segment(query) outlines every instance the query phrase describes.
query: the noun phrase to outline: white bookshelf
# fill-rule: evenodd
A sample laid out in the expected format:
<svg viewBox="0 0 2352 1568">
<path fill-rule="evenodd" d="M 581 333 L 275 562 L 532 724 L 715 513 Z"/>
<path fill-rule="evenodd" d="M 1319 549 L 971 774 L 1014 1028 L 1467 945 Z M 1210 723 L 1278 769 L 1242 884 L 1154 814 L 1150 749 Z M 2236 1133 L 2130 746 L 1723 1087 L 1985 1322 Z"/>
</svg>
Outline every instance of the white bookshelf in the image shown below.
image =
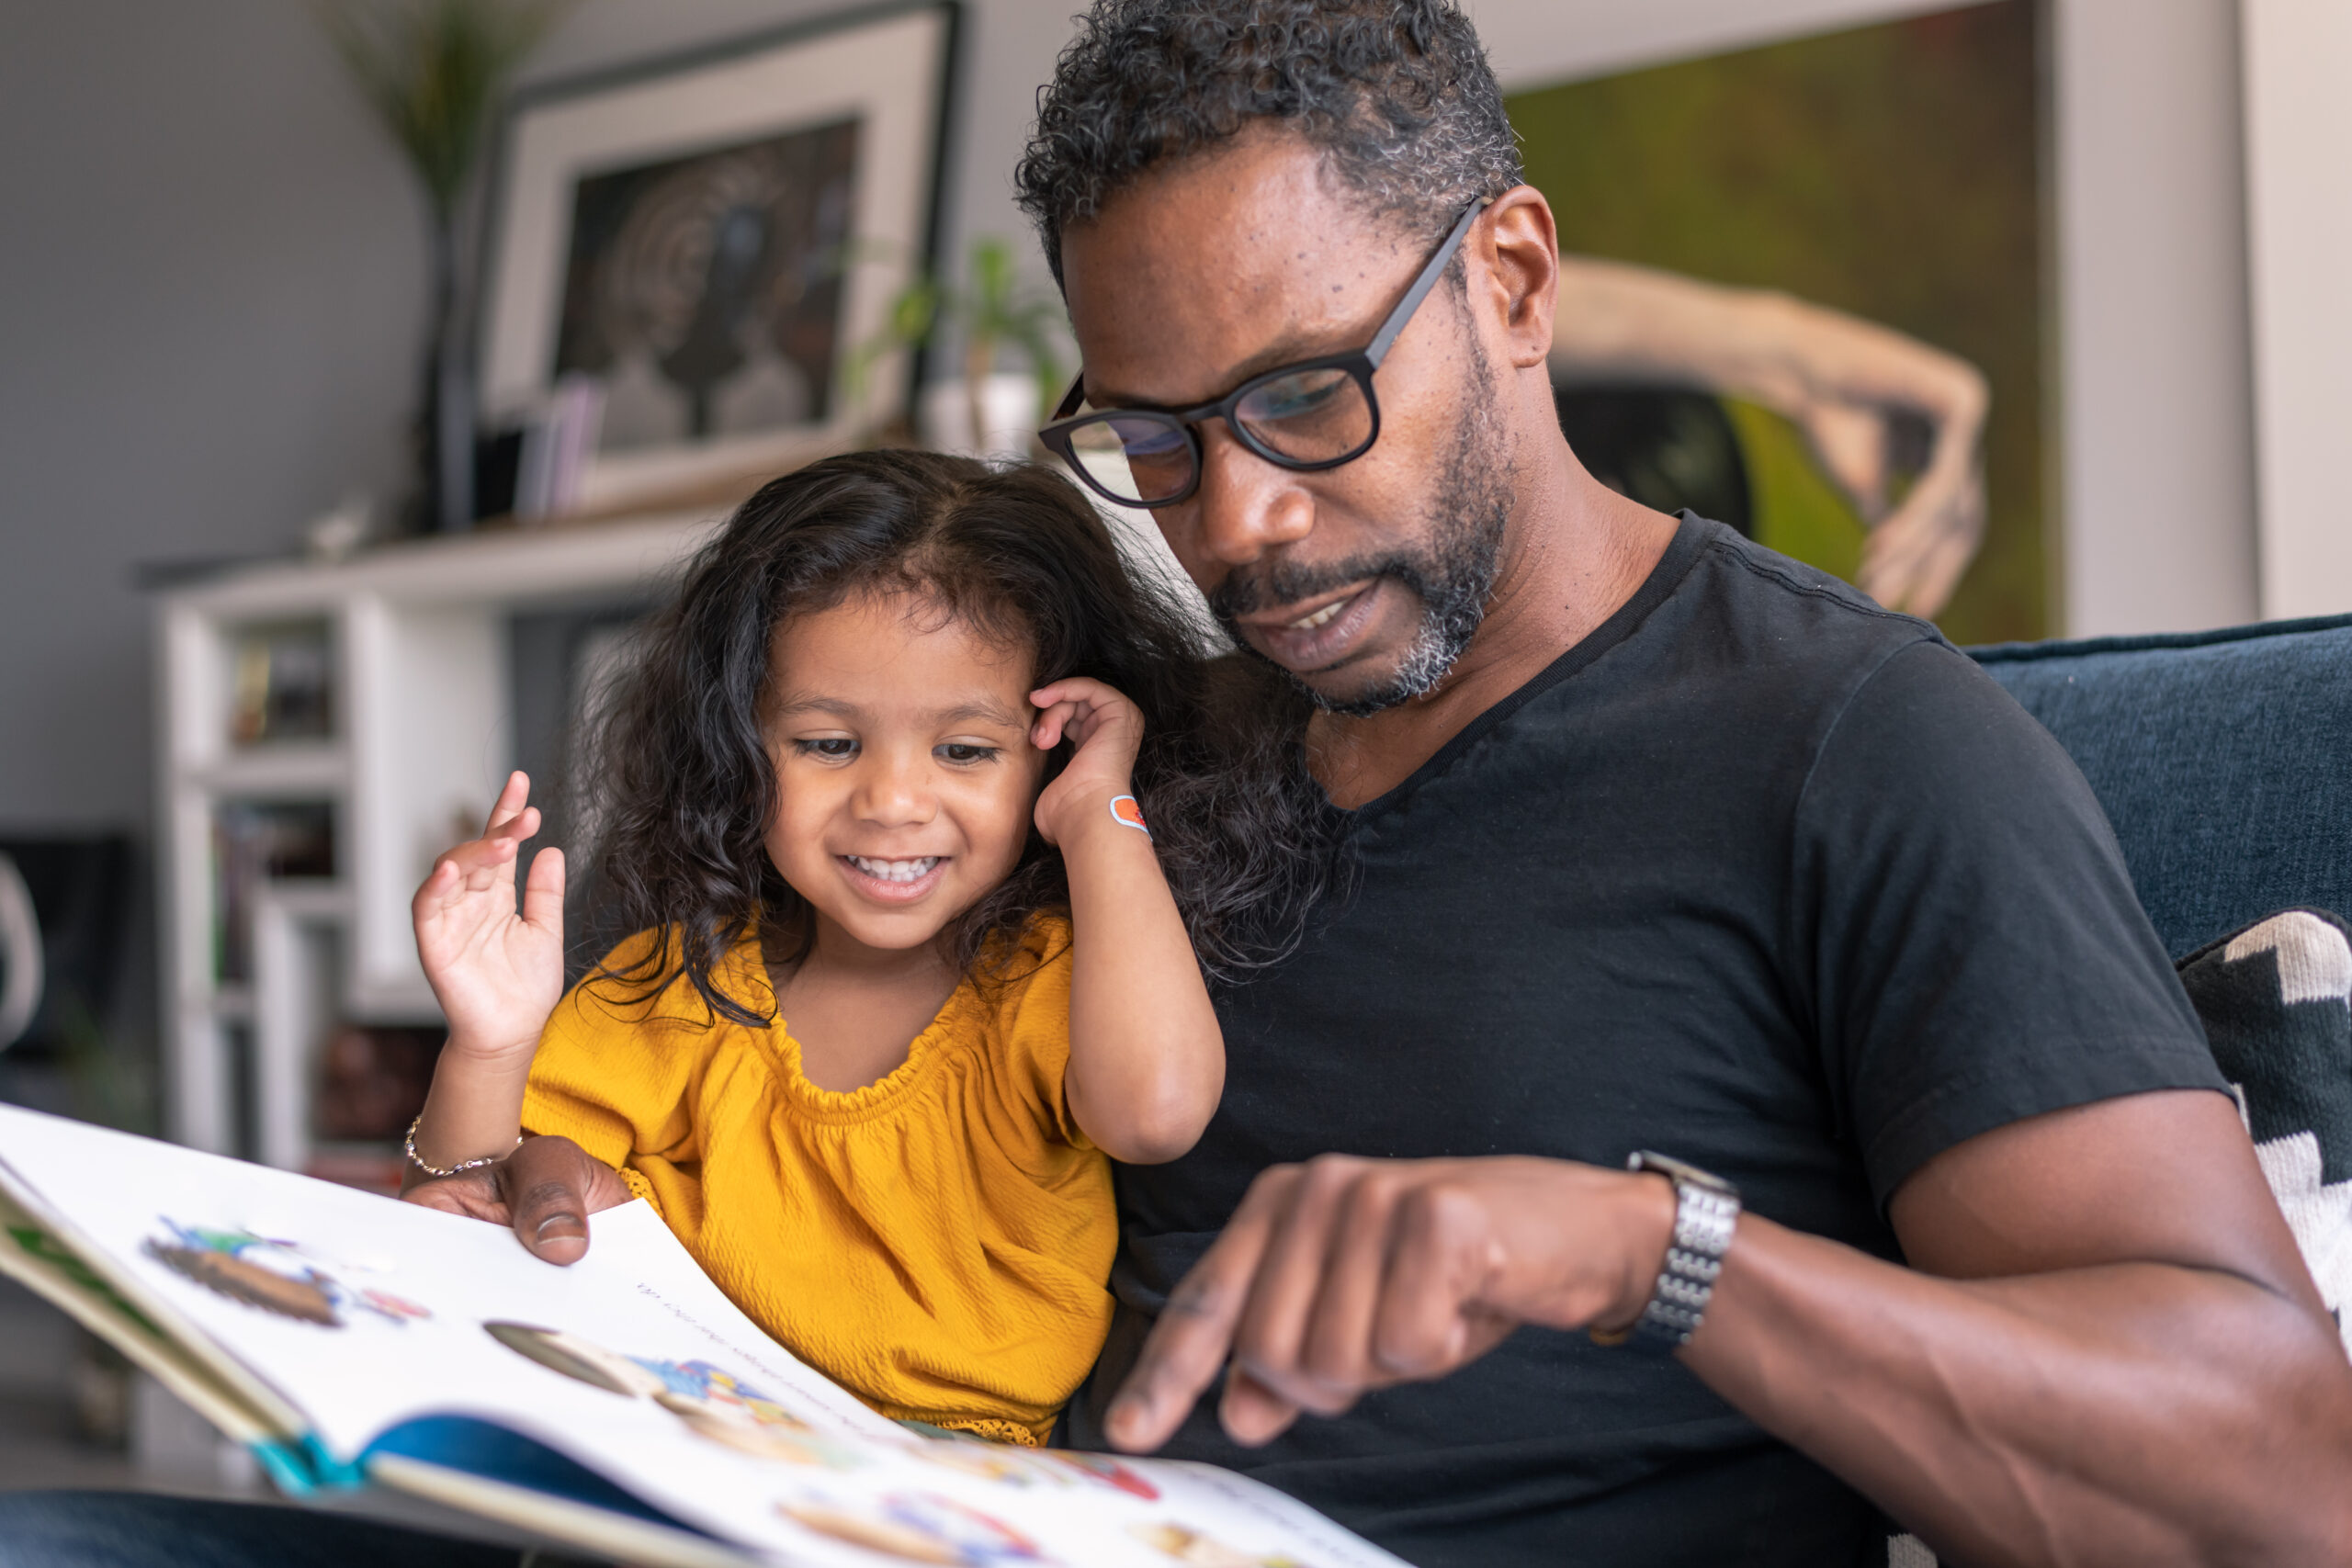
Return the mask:
<svg viewBox="0 0 2352 1568">
<path fill-rule="evenodd" d="M 165 992 L 166 1108 L 171 1135 L 196 1147 L 248 1155 L 287 1168 L 304 1168 L 314 1155 L 311 1098 L 319 1049 L 335 1022 L 430 1025 L 439 1017 L 414 955 L 407 908 L 415 886 L 462 821 L 476 824 L 516 759 L 509 630 L 519 614 L 652 597 L 721 520 L 699 512 L 392 544 L 339 564 L 283 563 L 252 567 L 156 596 L 159 716 L 158 876 Z M 334 875 L 270 880 L 253 889 L 241 912 L 244 975 L 223 979 L 215 822 L 224 805 L 324 805 L 334 815 Z M 293 624 L 323 627 L 332 673 L 328 737 L 239 745 L 232 738 L 235 647 L 248 629 Z"/>
</svg>

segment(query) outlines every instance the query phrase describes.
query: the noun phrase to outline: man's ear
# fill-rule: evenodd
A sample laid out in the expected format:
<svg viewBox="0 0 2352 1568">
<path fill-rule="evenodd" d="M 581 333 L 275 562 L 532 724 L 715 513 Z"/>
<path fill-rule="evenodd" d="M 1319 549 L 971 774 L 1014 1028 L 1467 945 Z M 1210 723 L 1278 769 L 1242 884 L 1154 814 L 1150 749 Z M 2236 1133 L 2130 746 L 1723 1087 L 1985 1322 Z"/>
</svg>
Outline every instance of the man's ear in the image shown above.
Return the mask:
<svg viewBox="0 0 2352 1568">
<path fill-rule="evenodd" d="M 1521 184 L 1496 199 L 1471 241 L 1488 277 L 1484 301 L 1499 322 L 1509 341 L 1509 362 L 1516 369 L 1544 366 L 1551 349 L 1559 271 L 1556 229 L 1547 200 L 1534 187 Z"/>
</svg>

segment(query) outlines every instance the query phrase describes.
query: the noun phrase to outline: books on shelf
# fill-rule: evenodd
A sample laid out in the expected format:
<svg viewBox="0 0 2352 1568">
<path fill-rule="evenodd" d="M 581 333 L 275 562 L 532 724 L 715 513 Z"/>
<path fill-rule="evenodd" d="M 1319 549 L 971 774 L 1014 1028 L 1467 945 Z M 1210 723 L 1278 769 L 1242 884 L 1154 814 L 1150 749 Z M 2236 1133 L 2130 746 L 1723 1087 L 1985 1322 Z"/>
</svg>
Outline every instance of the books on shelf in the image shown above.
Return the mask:
<svg viewBox="0 0 2352 1568">
<path fill-rule="evenodd" d="M 1214 1467 L 926 1436 L 882 1417 L 769 1339 L 700 1272 L 655 1213 L 639 1201 L 596 1215 L 589 1256 L 564 1270 L 530 1258 L 508 1230 L 277 1171 L 0 1105 L 0 1269 L 63 1307 L 258 1457 L 283 1492 L 322 1500 L 363 1489 L 391 1507 L 412 1496 L 534 1538 L 650 1564 L 763 1563 L 873 1568 L 878 1562 L 1087 1568 L 1393 1568 L 1397 1561 L 1277 1492 Z"/>
<path fill-rule="evenodd" d="M 294 879 L 319 880 L 333 878 L 336 870 L 335 809 L 331 803 L 313 801 L 223 801 L 213 811 L 216 978 L 222 982 L 239 982 L 252 978 L 252 916 L 254 898 L 266 884 Z"/>
<path fill-rule="evenodd" d="M 594 377 L 573 371 L 559 378 L 550 391 L 518 418 L 494 428 L 478 442 L 475 454 L 477 520 L 509 514 L 518 523 L 534 524 L 570 513 L 580 506 L 586 470 L 598 446 L 605 400 L 604 382 Z"/>
<path fill-rule="evenodd" d="M 334 735 L 332 632 L 324 619 L 246 626 L 232 634 L 230 739 L 237 745 L 329 739 Z"/>
</svg>

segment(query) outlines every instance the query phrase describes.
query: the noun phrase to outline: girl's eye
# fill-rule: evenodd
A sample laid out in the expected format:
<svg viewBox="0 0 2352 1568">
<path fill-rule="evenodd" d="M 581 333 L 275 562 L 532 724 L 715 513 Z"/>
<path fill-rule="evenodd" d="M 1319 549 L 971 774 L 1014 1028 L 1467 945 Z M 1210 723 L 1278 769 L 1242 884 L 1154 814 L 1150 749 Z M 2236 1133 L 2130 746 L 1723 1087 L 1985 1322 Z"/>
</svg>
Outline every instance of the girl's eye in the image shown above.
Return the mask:
<svg viewBox="0 0 2352 1568">
<path fill-rule="evenodd" d="M 837 737 L 795 740 L 794 747 L 800 754 L 835 761 L 848 760 L 855 755 L 857 744 L 853 739 Z"/>
<path fill-rule="evenodd" d="M 937 749 L 937 754 L 944 761 L 952 764 L 967 765 L 991 761 L 1001 753 L 998 748 L 970 743 L 946 743 Z"/>
</svg>

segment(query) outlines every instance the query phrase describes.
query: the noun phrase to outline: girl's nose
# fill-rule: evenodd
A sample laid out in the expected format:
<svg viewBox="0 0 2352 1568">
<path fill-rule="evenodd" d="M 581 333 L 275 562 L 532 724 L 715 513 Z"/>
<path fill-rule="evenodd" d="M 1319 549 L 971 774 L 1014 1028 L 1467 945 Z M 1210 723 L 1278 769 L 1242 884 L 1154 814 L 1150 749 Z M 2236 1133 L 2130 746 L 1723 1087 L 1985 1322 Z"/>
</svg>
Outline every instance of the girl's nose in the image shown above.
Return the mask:
<svg viewBox="0 0 2352 1568">
<path fill-rule="evenodd" d="M 885 827 L 918 826 L 930 821 L 936 812 L 936 794 L 933 787 L 927 752 L 920 757 L 900 757 L 869 752 L 870 764 L 863 771 L 852 805 L 859 818 Z"/>
</svg>

